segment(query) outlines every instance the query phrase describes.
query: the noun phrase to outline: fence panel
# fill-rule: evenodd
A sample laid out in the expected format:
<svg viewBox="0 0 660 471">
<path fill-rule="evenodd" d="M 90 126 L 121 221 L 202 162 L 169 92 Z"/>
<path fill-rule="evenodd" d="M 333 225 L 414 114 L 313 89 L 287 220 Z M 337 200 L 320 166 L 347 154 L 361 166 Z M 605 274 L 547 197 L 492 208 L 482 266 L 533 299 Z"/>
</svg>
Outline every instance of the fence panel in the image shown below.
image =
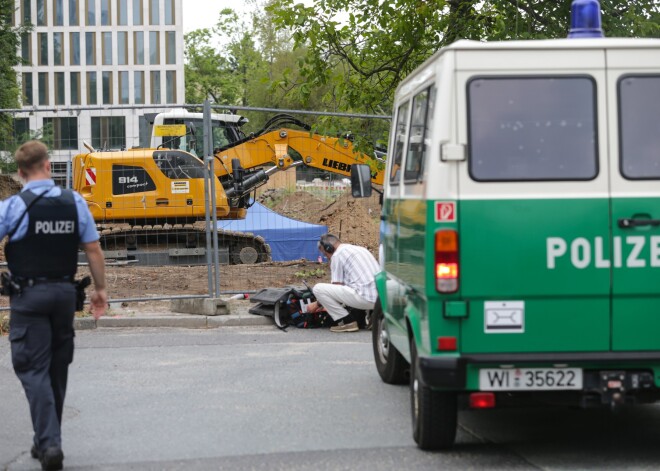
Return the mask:
<svg viewBox="0 0 660 471">
<path fill-rule="evenodd" d="M 86 197 L 98 225 L 107 262 L 108 290 L 113 301 L 166 299 L 183 296 L 209 296 L 213 290 L 209 283 L 214 275 L 206 238 L 205 205 L 209 199 L 204 189 L 203 153 L 204 131 L 200 115 L 178 115 L 170 109 L 143 107 L 78 108 L 24 111 L 10 110 L 14 120 L 14 135 L 0 137 L 0 197 L 5 198 L 18 190 L 12 151 L 30 137 L 41 139 L 50 147 L 54 181 L 65 187 L 73 187 Z M 326 139 L 314 134 L 305 124 L 319 124 L 324 117 L 299 115 L 273 119 L 274 111 L 245 111 L 250 120 L 215 110 L 213 137 L 215 154 L 216 198 L 220 294 L 253 292 L 262 288 L 327 280 L 329 275 L 327 260 L 320 259 L 315 245 L 321 233 L 332 232 L 347 242 L 362 245 L 377 253 L 380 208 L 377 194 L 362 201 L 350 197 L 350 163 L 371 161 L 365 156 L 353 153 L 350 139 Z M 387 121 L 343 116 L 341 124 L 371 138 L 386 133 Z M 237 174 L 232 159 L 238 159 L 243 173 Z M 88 272 L 81 255 L 81 274 Z M 247 182 L 238 188 L 237 181 Z"/>
</svg>

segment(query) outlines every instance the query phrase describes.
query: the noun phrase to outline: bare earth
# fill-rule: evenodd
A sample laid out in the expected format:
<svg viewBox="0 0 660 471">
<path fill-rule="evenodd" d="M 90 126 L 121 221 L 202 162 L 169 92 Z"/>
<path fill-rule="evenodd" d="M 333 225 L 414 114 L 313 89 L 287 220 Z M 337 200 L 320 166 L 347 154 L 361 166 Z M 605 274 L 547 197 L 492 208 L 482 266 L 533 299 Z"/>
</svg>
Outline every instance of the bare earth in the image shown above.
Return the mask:
<svg viewBox="0 0 660 471">
<path fill-rule="evenodd" d="M 319 196 L 306 192 L 287 192 L 283 190 L 268 190 L 259 198 L 263 204 L 285 216 L 311 223 L 327 225 L 330 232 L 340 237 L 342 241 L 366 247 L 376 255 L 378 246 L 380 208 L 378 194 L 366 199 L 353 199 L 348 192 L 331 199 L 326 195 Z M 173 266 L 157 267 L 142 267 L 123 265 L 107 267 L 107 284 L 111 300 L 187 295 L 202 295 L 208 293 L 208 274 L 206 266 L 178 267 Z M 288 262 L 274 262 L 251 265 L 220 265 L 220 288 L 223 293 L 253 292 L 263 288 L 291 285 L 301 285 L 304 279 L 311 285 L 329 279 L 329 268 L 326 263 L 320 264 L 316 261 L 299 260 Z M 0 198 L 4 199 L 20 190 L 21 185 L 9 176 L 0 175 Z M 152 301 L 136 303 L 129 300 L 130 308 L 150 310 L 167 310 L 168 303 Z M 0 298 L 0 306 L 6 306 L 6 298 Z M 81 267 L 80 274 L 85 275 L 88 269 Z M 1 251 L 0 259 L 4 261 L 4 251 Z"/>
</svg>

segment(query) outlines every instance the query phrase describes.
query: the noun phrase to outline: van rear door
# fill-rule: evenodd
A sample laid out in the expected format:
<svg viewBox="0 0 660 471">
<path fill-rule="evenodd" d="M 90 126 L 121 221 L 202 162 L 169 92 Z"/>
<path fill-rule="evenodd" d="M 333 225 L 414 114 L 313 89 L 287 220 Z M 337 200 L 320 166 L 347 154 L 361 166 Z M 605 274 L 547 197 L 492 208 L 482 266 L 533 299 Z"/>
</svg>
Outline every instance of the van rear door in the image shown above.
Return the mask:
<svg viewBox="0 0 660 471">
<path fill-rule="evenodd" d="M 521 51 L 503 51 L 499 62 L 490 50 L 487 62 L 480 60 L 478 50 L 458 54 L 458 81 L 464 103 L 459 103 L 459 122 L 468 124 L 459 133 L 459 142 L 467 144 L 467 160 L 460 163 L 458 209 L 460 265 L 460 296 L 469 303 L 468 318 L 462 321 L 461 351 L 465 353 L 599 351 L 610 350 L 610 215 L 607 140 L 598 128 L 606 123 L 604 51 L 572 50 L 568 53 L 542 49 Z M 504 72 L 501 64 L 517 62 L 518 67 Z"/>
<path fill-rule="evenodd" d="M 655 49 L 633 51 L 625 50 L 608 51 L 608 72 L 609 101 L 617 106 L 610 106 L 610 149 L 619 156 L 611 161 L 612 185 L 613 268 L 612 341 L 614 350 L 625 351 L 660 350 L 660 243 L 660 119 L 660 51 Z M 631 72 L 630 57 L 645 67 Z"/>
</svg>

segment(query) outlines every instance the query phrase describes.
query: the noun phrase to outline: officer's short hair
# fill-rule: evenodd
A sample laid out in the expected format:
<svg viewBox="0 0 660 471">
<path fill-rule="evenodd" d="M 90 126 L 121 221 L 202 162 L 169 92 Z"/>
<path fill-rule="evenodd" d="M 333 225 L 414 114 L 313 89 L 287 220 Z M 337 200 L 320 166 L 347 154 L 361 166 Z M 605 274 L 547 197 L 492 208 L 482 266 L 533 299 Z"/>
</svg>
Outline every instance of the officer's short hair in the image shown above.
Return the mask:
<svg viewBox="0 0 660 471">
<path fill-rule="evenodd" d="M 37 167 L 49 159 L 47 147 L 41 141 L 35 140 L 31 140 L 21 145 L 17 150 L 15 154 L 15 158 L 19 169 L 25 172 L 29 172 Z"/>
</svg>

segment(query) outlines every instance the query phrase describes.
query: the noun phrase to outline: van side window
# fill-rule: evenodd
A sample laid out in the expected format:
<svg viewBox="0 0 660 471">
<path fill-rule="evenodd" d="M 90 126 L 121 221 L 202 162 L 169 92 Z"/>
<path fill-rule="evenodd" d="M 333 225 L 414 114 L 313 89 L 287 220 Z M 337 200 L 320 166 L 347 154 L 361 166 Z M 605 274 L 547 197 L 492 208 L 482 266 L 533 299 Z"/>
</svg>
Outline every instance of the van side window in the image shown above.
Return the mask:
<svg viewBox="0 0 660 471">
<path fill-rule="evenodd" d="M 620 156 L 620 170 L 623 176 L 628 179 L 660 179 L 660 106 L 660 76 L 648 76 L 625 76 L 620 79 L 618 85 L 619 114 Z"/>
<path fill-rule="evenodd" d="M 432 111 L 434 91 L 434 87 L 430 87 L 416 95 L 413 100 L 412 111 L 411 126 L 408 141 L 408 150 L 406 156 L 404 178 L 405 182 L 416 182 L 422 179 L 423 172 L 423 166 L 425 154 L 429 146 L 430 134 L 429 130 L 432 122 L 433 115 Z"/>
<path fill-rule="evenodd" d="M 595 178 L 598 173 L 596 86 L 593 78 L 584 76 L 535 76 L 531 77 L 479 77 L 471 80 L 467 86 L 468 95 L 469 171 L 471 177 L 478 181 L 523 181 L 588 180 Z"/>
<path fill-rule="evenodd" d="M 407 132 L 408 120 L 408 115 L 409 101 L 399 106 L 397 111 L 396 124 L 397 122 L 396 129 L 394 151 L 390 172 L 390 182 L 395 185 L 399 182 L 401 166 L 403 158 L 403 154 L 405 146 L 405 140 Z"/>
</svg>

